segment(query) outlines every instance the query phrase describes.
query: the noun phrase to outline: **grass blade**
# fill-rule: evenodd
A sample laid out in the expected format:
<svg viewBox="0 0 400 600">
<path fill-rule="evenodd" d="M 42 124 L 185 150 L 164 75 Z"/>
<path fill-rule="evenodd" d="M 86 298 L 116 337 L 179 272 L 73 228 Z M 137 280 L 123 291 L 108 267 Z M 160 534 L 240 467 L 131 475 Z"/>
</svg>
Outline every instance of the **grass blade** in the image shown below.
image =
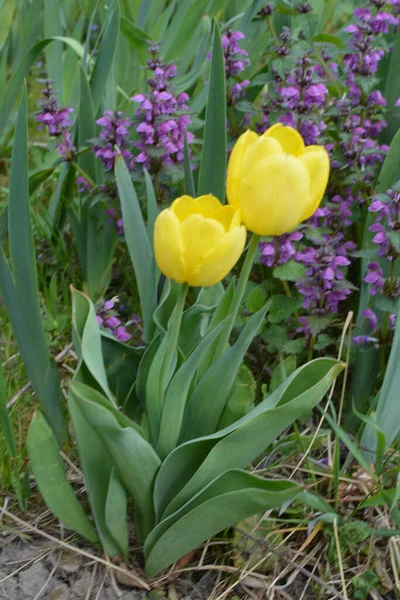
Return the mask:
<svg viewBox="0 0 400 600">
<path fill-rule="evenodd" d="M 141 209 L 131 177 L 123 158 L 120 154 L 116 159 L 115 166 L 115 174 L 121 201 L 125 235 L 129 252 L 135 272 L 144 326 L 144 334 L 146 343 L 150 341 L 154 330 L 153 315 L 157 303 L 156 272 L 152 246 L 149 241 L 147 230 L 143 220 Z"/>
<path fill-rule="evenodd" d="M 210 75 L 204 132 L 204 140 L 199 173 L 198 190 L 198 195 L 213 193 L 221 202 L 225 202 L 225 183 L 227 144 L 226 135 L 226 91 L 224 57 L 218 23 L 215 21 Z"/>
<path fill-rule="evenodd" d="M 47 72 L 49 79 L 53 82 L 52 86 L 55 90 L 59 102 L 62 102 L 63 94 L 62 88 L 63 82 L 63 49 L 61 44 L 57 44 L 52 47 L 47 46 L 45 52 Z M 46 38 L 57 36 L 62 36 L 61 11 L 61 4 L 60 0 L 44 0 L 44 34 Z"/>
</svg>

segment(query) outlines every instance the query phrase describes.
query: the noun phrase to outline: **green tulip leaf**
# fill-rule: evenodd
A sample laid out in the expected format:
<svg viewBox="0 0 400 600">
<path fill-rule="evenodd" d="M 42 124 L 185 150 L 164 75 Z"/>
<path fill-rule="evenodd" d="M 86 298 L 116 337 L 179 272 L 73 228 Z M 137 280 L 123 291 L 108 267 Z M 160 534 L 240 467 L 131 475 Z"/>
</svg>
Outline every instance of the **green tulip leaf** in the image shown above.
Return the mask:
<svg viewBox="0 0 400 600">
<path fill-rule="evenodd" d="M 227 401 L 243 359 L 251 343 L 258 332 L 264 320 L 267 309 L 265 307 L 249 319 L 235 344 L 225 352 L 210 368 L 197 385 L 189 401 L 182 429 L 181 442 L 185 441 L 214 433 L 224 411 Z"/>
<path fill-rule="evenodd" d="M 70 387 L 70 398 L 93 428 L 101 441 L 102 449 L 106 449 L 114 464 L 119 477 L 124 486 L 133 497 L 135 504 L 136 523 L 139 539 L 144 541 L 154 524 L 154 511 L 152 497 L 154 480 L 160 465 L 160 460 L 152 447 L 144 437 L 140 434 L 136 425 L 123 422 L 112 407 L 107 406 L 104 398 L 95 390 L 77 383 L 72 383 Z"/>
<path fill-rule="evenodd" d="M 219 326 L 207 333 L 183 363 L 172 379 L 167 389 L 166 395 L 163 407 L 159 438 L 157 447 L 159 456 L 164 458 L 176 447 L 180 433 L 185 409 L 190 388 L 202 357 L 219 334 L 225 323 L 221 323 Z"/>
<path fill-rule="evenodd" d="M 146 560 L 146 572 L 152 577 L 220 531 L 235 524 L 252 515 L 270 510 L 290 501 L 296 497 L 300 490 L 296 483 L 287 481 L 267 480 L 244 471 L 238 470 L 230 470 L 219 476 L 190 500 L 179 510 L 167 518 L 163 519 L 147 538 L 144 549 Z"/>
<path fill-rule="evenodd" d="M 72 313 L 75 346 L 79 360 L 79 364 L 77 370 L 76 379 L 100 390 L 109 398 L 110 402 L 115 403 L 113 395 L 109 387 L 104 361 L 102 349 L 102 338 L 99 325 L 97 322 L 95 309 L 89 297 L 72 287 L 72 298 L 73 302 Z"/>
<path fill-rule="evenodd" d="M 52 431 L 45 418 L 40 412 L 36 412 L 32 419 L 27 438 L 27 448 L 33 473 L 42 496 L 48 507 L 58 519 L 62 521 L 65 525 L 78 533 L 93 543 L 99 541 L 95 530 L 89 521 L 72 488 L 67 478 L 57 442 Z"/>
<path fill-rule="evenodd" d="M 107 527 L 111 534 L 122 551 L 124 557 L 127 557 L 129 548 L 129 537 L 127 515 L 127 496 L 126 491 L 119 478 L 114 467 L 111 473 L 107 495 L 105 509 L 105 519 Z"/>
<path fill-rule="evenodd" d="M 276 438 L 283 431 L 297 419 L 308 412 L 319 403 L 330 386 L 345 365 L 333 359 L 316 359 L 298 369 L 271 395 L 246 415 L 230 426 L 209 436 L 187 442 L 176 448 L 164 461 L 155 482 L 154 501 L 158 518 L 171 514 L 209 482 L 227 469 L 246 467 L 268 447 Z"/>
</svg>

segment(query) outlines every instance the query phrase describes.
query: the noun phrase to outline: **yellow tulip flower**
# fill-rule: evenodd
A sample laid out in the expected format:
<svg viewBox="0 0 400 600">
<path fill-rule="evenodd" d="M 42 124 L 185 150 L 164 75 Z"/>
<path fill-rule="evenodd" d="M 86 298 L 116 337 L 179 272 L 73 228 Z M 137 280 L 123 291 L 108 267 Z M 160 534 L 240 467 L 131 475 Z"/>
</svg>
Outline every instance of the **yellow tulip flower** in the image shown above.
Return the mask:
<svg viewBox="0 0 400 600">
<path fill-rule="evenodd" d="M 180 283 L 186 282 L 191 286 L 210 286 L 215 284 L 225 277 L 237 262 L 243 251 L 246 239 L 246 231 L 240 220 L 240 211 L 233 206 L 223 205 L 213 195 L 205 195 L 198 198 L 183 196 L 175 200 L 170 207 L 162 211 L 156 219 L 154 233 L 154 241 L 155 257 L 160 271 L 168 277 Z"/>
<path fill-rule="evenodd" d="M 328 181 L 330 164 L 328 154 L 324 147 L 315 145 L 306 147 L 300 134 L 293 128 L 276 124 L 260 136 L 249 130 L 240 137 L 234 147 L 228 164 L 227 183 L 227 194 L 229 203 L 241 211 L 242 221 L 248 230 L 262 236 L 279 236 L 294 229 L 298 224 L 312 216 L 322 200 Z"/>
</svg>

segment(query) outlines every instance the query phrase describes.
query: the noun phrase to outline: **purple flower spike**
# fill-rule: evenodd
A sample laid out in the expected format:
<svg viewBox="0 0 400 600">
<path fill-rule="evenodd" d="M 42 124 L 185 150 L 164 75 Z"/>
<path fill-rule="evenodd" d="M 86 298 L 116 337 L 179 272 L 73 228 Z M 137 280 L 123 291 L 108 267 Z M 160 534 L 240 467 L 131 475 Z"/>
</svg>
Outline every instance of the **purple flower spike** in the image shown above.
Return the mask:
<svg viewBox="0 0 400 600">
<path fill-rule="evenodd" d="M 99 137 L 99 142 L 92 148 L 96 155 L 103 163 L 107 171 L 114 168 L 115 159 L 118 151 L 116 147 L 120 149 L 122 157 L 127 160 L 131 159 L 132 155 L 128 148 L 128 144 L 129 132 L 131 125 L 130 119 L 124 117 L 122 112 L 105 111 L 102 117 L 97 120 L 97 124 L 102 127 Z"/>
<path fill-rule="evenodd" d="M 72 142 L 70 129 L 71 125 L 71 120 L 69 116 L 73 110 L 71 107 L 61 108 L 59 106 L 53 90 L 50 85 L 50 81 L 46 81 L 46 86 L 42 91 L 44 98 L 40 112 L 36 115 L 36 121 L 40 123 L 39 130 L 43 130 L 47 126 L 49 135 L 55 137 L 59 140 L 57 147 L 61 156 L 66 160 L 72 160 L 76 152 L 76 150 Z"/>
<path fill-rule="evenodd" d="M 369 272 L 364 278 L 364 282 L 371 284 L 370 293 L 373 296 L 382 291 L 383 285 L 383 275 L 382 270 L 379 264 L 375 262 L 371 262 L 373 263 L 369 263 L 367 267 Z"/>
<path fill-rule="evenodd" d="M 186 93 L 182 93 L 178 96 L 174 95 L 171 88 L 171 80 L 176 74 L 176 67 L 172 64 L 166 65 L 160 60 L 158 46 L 152 46 L 150 52 L 152 57 L 148 64 L 149 69 L 153 70 L 153 77 L 147 80 L 151 90 L 149 95 L 139 94 L 135 95 L 130 99 L 140 105 L 136 112 L 136 120 L 139 121 L 136 128 L 140 141 L 135 144 L 139 152 L 130 163 L 130 168 L 134 169 L 137 164 L 157 173 L 163 166 L 183 163 L 185 136 L 186 134 L 189 145 L 195 137 L 191 132 L 187 132 L 187 127 L 192 123 L 189 115 L 184 112 L 188 110 L 187 102 L 189 97 Z"/>
</svg>

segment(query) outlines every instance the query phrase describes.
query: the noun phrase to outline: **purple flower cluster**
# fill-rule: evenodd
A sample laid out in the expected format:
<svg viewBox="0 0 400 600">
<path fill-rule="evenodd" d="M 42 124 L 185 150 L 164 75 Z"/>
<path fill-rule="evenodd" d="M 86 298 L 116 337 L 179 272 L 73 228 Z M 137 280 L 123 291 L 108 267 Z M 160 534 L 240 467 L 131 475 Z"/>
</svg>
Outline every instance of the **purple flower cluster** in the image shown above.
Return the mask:
<svg viewBox="0 0 400 600">
<path fill-rule="evenodd" d="M 338 311 L 339 303 L 347 298 L 352 292 L 352 285 L 344 279 L 343 267 L 347 267 L 351 263 L 347 255 L 355 249 L 355 244 L 350 241 L 345 242 L 343 234 L 339 234 L 334 237 L 326 234 L 319 248 L 309 247 L 297 253 L 296 259 L 306 266 L 306 278 L 299 280 L 295 285 L 304 298 L 303 307 L 307 309 L 311 308 L 319 315 Z"/>
<path fill-rule="evenodd" d="M 390 10 L 397 10 L 399 6 L 398 0 L 371 0 L 372 8 L 356 8 L 353 13 L 356 22 L 346 27 L 344 31 L 351 34 L 350 43 L 353 51 L 345 55 L 344 62 L 347 70 L 346 81 L 349 88 L 349 96 L 356 106 L 362 95 L 362 86 L 360 82 L 360 77 L 370 77 L 376 74 L 379 64 L 385 53 L 380 42 L 379 34 L 387 34 L 391 25 L 397 27 L 399 20 Z"/>
<path fill-rule="evenodd" d="M 100 326 L 107 330 L 121 342 L 126 342 L 131 339 L 132 335 L 128 332 L 126 328 L 133 323 L 140 324 L 140 319 L 136 314 L 132 315 L 132 319 L 123 325 L 119 317 L 119 313 L 115 307 L 119 299 L 115 297 L 110 300 L 105 301 L 97 310 L 96 320 Z"/>
<path fill-rule="evenodd" d="M 273 267 L 285 264 L 296 257 L 297 251 L 292 243 L 299 241 L 304 236 L 298 231 L 273 238 L 273 241 L 260 243 L 259 248 L 260 246 L 261 254 L 260 261 L 268 267 Z"/>
<path fill-rule="evenodd" d="M 390 262 L 397 260 L 400 256 L 400 192 L 392 190 L 388 190 L 386 194 L 382 194 L 372 202 L 368 210 L 376 215 L 375 223 L 369 228 L 374 234 L 373 242 L 378 245 L 378 255 L 383 256 Z"/>
<path fill-rule="evenodd" d="M 239 41 L 245 38 L 245 36 L 242 32 L 229 30 L 222 36 L 221 41 L 224 55 L 226 79 L 234 78 L 236 79 L 240 73 L 244 71 L 246 67 L 250 65 L 250 61 L 248 57 L 248 52 L 240 47 Z M 235 104 L 242 96 L 243 98 L 245 88 L 250 85 L 250 81 L 247 79 L 240 81 L 236 81 L 231 85 L 230 95 L 228 91 L 228 102 Z M 207 56 L 211 58 L 211 53 Z"/>
<path fill-rule="evenodd" d="M 385 279 L 382 268 L 378 262 L 372 262 L 367 265 L 368 271 L 363 280 L 370 285 L 369 291 L 372 296 L 380 295 L 381 294 L 392 300 L 396 300 L 400 295 L 400 279 L 396 276 L 395 263 L 400 257 L 400 194 L 397 183 L 394 189 L 390 189 L 384 194 L 380 194 L 374 198 L 369 208 L 370 212 L 376 215 L 375 222 L 369 227 L 370 231 L 374 233 L 373 241 L 378 247 L 377 254 L 387 260 L 391 266 L 391 276 Z"/>
<path fill-rule="evenodd" d="M 133 160 L 130 165 L 133 169 L 135 163 L 139 163 L 153 172 L 159 171 L 163 165 L 170 165 L 182 163 L 184 156 L 184 146 L 185 134 L 189 144 L 193 141 L 194 137 L 193 133 L 187 131 L 187 127 L 191 124 L 191 120 L 187 112 L 188 108 L 187 102 L 190 97 L 184 92 L 175 97 L 171 89 L 171 81 L 176 75 L 176 66 L 172 64 L 164 65 L 158 54 L 158 46 L 152 46 L 150 50 L 152 57 L 147 66 L 153 71 L 153 77 L 147 80 L 151 90 L 147 95 L 139 93 L 132 97 L 133 101 L 139 103 L 139 107 L 136 112 L 139 123 L 135 128 L 141 140 L 135 146 L 141 151 Z"/>
<path fill-rule="evenodd" d="M 95 122 L 102 127 L 97 143 L 92 147 L 96 155 L 103 163 L 106 170 L 112 170 L 114 167 L 115 159 L 119 150 L 122 156 L 127 160 L 132 159 L 132 153 L 128 150 L 129 129 L 131 122 L 129 118 L 124 117 L 122 112 L 105 111 L 102 117 Z"/>
<path fill-rule="evenodd" d="M 334 232 L 339 231 L 345 227 L 352 225 L 352 206 L 355 202 L 355 198 L 352 194 L 351 189 L 346 188 L 344 197 L 338 194 L 336 194 L 327 202 L 322 207 L 318 208 L 308 222 L 313 228 L 324 227 L 328 227 Z"/>
<path fill-rule="evenodd" d="M 317 69 L 309 55 L 305 55 L 296 61 L 296 66 L 293 72 L 288 72 L 284 79 L 277 71 L 273 70 L 275 84 L 278 95 L 263 105 L 263 115 L 262 122 L 257 126 L 260 132 L 264 131 L 270 124 L 269 119 L 269 114 L 276 111 L 283 112 L 279 119 L 283 124 L 298 129 L 303 137 L 307 146 L 318 143 L 321 134 L 327 127 L 320 117 L 320 111 L 325 107 L 328 90 L 326 86 L 321 80 L 321 72 Z"/>
<path fill-rule="evenodd" d="M 71 125 L 71 121 L 69 115 L 74 110 L 70 107 L 60 108 L 54 93 L 54 89 L 50 86 L 51 83 L 48 79 L 45 84 L 46 86 L 42 91 L 44 98 L 41 105 L 41 110 L 36 117 L 36 121 L 40 123 L 39 130 L 43 130 L 47 126 L 49 135 L 55 137 L 59 140 L 57 145 L 60 155 L 66 160 L 70 160 L 74 155 L 76 150 L 72 142 L 70 129 Z"/>
</svg>

